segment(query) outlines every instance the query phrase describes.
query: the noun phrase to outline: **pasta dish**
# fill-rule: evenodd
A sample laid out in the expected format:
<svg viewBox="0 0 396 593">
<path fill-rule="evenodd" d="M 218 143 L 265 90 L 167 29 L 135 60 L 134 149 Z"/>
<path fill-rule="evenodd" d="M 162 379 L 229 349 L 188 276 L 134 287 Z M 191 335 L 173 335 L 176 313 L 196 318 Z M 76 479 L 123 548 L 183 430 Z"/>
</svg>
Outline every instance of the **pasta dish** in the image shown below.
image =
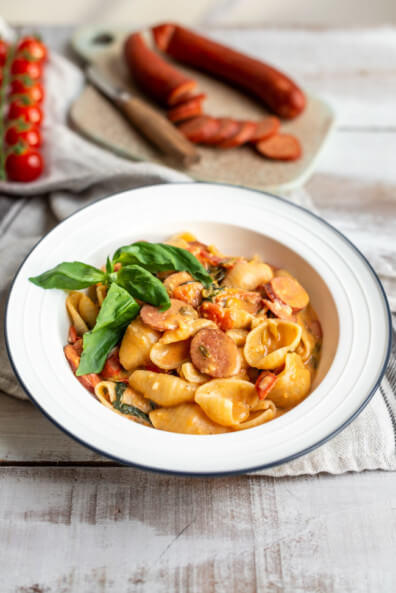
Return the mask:
<svg viewBox="0 0 396 593">
<path fill-rule="evenodd" d="M 64 354 L 76 378 L 108 409 L 132 421 L 160 430 L 200 435 L 223 433 L 251 428 L 275 419 L 301 402 L 309 394 L 320 356 L 322 331 L 306 290 L 287 270 L 275 267 L 257 257 L 225 256 L 213 246 L 202 243 L 188 232 L 172 236 L 166 243 L 137 242 L 119 248 L 101 269 L 79 262 L 64 262 L 31 280 L 36 286 L 67 290 L 66 308 L 71 324 Z"/>
</svg>

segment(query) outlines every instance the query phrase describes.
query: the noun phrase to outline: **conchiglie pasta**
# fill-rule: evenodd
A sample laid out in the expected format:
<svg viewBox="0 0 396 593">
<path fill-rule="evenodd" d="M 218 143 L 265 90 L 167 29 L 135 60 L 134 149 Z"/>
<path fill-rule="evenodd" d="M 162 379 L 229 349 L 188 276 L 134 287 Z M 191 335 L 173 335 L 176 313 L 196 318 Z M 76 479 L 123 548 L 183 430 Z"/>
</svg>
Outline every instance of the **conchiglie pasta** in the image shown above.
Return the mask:
<svg viewBox="0 0 396 593">
<path fill-rule="evenodd" d="M 243 430 L 255 427 L 267 422 L 271 420 L 275 417 L 276 413 L 276 407 L 274 403 L 270 400 L 266 400 L 261 403 L 260 410 L 257 408 L 251 413 L 247 421 L 241 423 L 241 424 L 233 426 L 234 430 Z"/>
<path fill-rule="evenodd" d="M 298 404 L 308 395 L 311 384 L 311 372 L 305 367 L 301 358 L 297 353 L 290 353 L 286 355 L 284 370 L 279 374 L 276 382 L 270 393 L 271 400 L 280 408 L 289 408 Z"/>
<path fill-rule="evenodd" d="M 246 329 L 242 329 L 240 328 L 238 329 L 233 329 L 226 331 L 226 334 L 229 335 L 234 342 L 237 346 L 244 346 L 248 332 Z"/>
<path fill-rule="evenodd" d="M 196 333 L 202 329 L 207 327 L 211 327 L 216 328 L 216 324 L 212 321 L 208 319 L 202 318 L 195 319 L 193 318 L 186 318 L 185 320 L 181 321 L 179 327 L 173 330 L 168 330 L 164 332 L 159 341 L 163 344 L 169 344 L 174 342 L 178 342 L 193 337 Z"/>
<path fill-rule="evenodd" d="M 167 370 L 177 369 L 181 365 L 189 360 L 190 344 L 190 340 L 186 340 L 182 341 L 166 344 L 160 342 L 160 341 L 153 345 L 150 352 L 150 359 L 156 366 L 162 369 Z"/>
<path fill-rule="evenodd" d="M 160 333 L 144 324 L 141 319 L 137 318 L 131 322 L 127 328 L 121 343 L 119 354 L 120 361 L 123 367 L 127 370 L 131 370 L 141 366 L 145 366 L 150 363 L 150 353 L 152 346 L 159 340 Z"/>
<path fill-rule="evenodd" d="M 179 373 L 181 378 L 189 382 L 197 384 L 201 384 L 206 382 L 210 380 L 210 376 L 199 372 L 197 368 L 193 364 L 192 362 L 186 362 L 180 366 Z"/>
<path fill-rule="evenodd" d="M 277 368 L 284 364 L 285 358 L 287 353 L 295 350 L 300 341 L 302 332 L 301 328 L 298 324 L 278 319 L 268 319 L 251 331 L 248 336 L 244 348 L 244 354 L 249 365 L 256 368 L 269 370 Z"/>
<path fill-rule="evenodd" d="M 196 389 L 196 385 L 189 383 L 178 377 L 171 375 L 144 370 L 136 370 L 129 376 L 129 383 L 131 387 L 140 393 L 145 397 L 153 401 L 160 406 L 174 406 L 184 402 L 194 401 L 194 396 Z"/>
<path fill-rule="evenodd" d="M 137 422 L 145 424 L 147 423 L 133 415 L 121 413 L 113 405 L 116 399 L 116 384 L 111 381 L 102 381 L 95 386 L 95 394 L 99 401 L 106 407 L 110 409 L 114 412 L 124 417 Z M 132 390 L 129 386 L 124 391 L 121 398 L 121 404 L 125 404 L 133 406 L 137 408 L 146 414 L 150 412 L 152 408 L 150 402 L 141 395 Z"/>
<path fill-rule="evenodd" d="M 246 420 L 249 416 L 251 408 L 257 400 L 257 394 L 254 385 L 250 382 L 238 379 L 215 379 L 200 386 L 197 390 L 195 396 L 195 400 L 201 407 L 209 418 L 220 425 L 232 427 Z"/>
<path fill-rule="evenodd" d="M 212 434 L 216 434 L 228 432 L 228 429 L 213 422 L 208 418 L 197 404 L 191 403 L 185 403 L 171 408 L 159 408 L 149 412 L 150 419 L 154 427 L 161 430 L 187 434 L 197 434 L 201 435 Z"/>
<path fill-rule="evenodd" d="M 269 282 L 273 277 L 273 272 L 271 267 L 267 264 L 255 261 L 249 262 L 237 262 L 231 270 L 227 274 L 223 282 L 223 285 L 248 290 L 254 290 L 260 285 Z"/>
<path fill-rule="evenodd" d="M 66 300 L 66 308 L 73 324 L 78 334 L 82 335 L 94 326 L 98 312 L 98 306 L 84 293 L 75 291 L 71 291 Z"/>
</svg>

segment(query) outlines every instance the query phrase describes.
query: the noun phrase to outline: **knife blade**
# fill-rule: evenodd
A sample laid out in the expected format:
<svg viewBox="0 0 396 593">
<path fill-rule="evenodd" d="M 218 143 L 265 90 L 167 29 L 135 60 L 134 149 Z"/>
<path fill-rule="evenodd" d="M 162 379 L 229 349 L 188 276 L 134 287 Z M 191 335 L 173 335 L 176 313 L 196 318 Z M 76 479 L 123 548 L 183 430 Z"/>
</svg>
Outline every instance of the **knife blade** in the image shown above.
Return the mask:
<svg viewBox="0 0 396 593">
<path fill-rule="evenodd" d="M 195 146 L 180 133 L 175 126 L 168 121 L 162 114 L 140 98 L 133 95 L 124 89 L 113 84 L 97 67 L 90 65 L 85 70 L 87 80 L 121 110 L 134 127 L 162 152 L 183 167 L 187 167 L 198 162 L 201 158 Z"/>
</svg>

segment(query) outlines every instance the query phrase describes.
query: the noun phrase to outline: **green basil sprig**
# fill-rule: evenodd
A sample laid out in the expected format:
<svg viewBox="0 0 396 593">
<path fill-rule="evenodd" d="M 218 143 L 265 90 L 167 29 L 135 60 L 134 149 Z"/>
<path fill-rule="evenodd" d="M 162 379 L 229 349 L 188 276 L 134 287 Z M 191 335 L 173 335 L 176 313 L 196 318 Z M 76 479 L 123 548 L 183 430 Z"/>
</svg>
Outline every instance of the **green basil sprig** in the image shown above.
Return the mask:
<svg viewBox="0 0 396 593">
<path fill-rule="evenodd" d="M 152 273 L 137 265 L 127 265 L 111 275 L 111 279 L 124 288 L 134 297 L 145 302 L 158 307 L 162 310 L 168 309 L 171 305 L 169 297 L 164 284 L 156 277 Z"/>
<path fill-rule="evenodd" d="M 131 295 L 123 288 L 114 283 L 110 287 L 101 307 L 94 327 L 91 331 L 84 334 L 83 339 L 83 351 L 81 357 L 79 366 L 76 372 L 77 376 L 92 373 L 100 373 L 112 348 L 117 344 L 129 322 L 135 318 L 139 311 L 139 305 Z"/>
<path fill-rule="evenodd" d="M 90 265 L 76 261 L 74 262 L 64 262 L 38 276 L 29 278 L 32 283 L 40 287 L 47 289 L 56 289 L 77 290 L 86 288 L 97 283 L 105 281 L 106 275 L 103 271 Z"/>
<path fill-rule="evenodd" d="M 124 383 L 116 383 L 115 390 L 116 394 L 116 398 L 112 405 L 117 410 L 124 414 L 128 415 L 132 415 L 143 420 L 152 425 L 151 421 L 148 415 L 142 411 L 138 408 L 129 404 L 121 403 L 121 399 L 124 392 L 127 387 Z"/>
<path fill-rule="evenodd" d="M 120 247 L 114 254 L 113 259 L 113 263 L 119 262 L 126 265 L 133 264 L 139 265 L 154 273 L 165 271 L 187 271 L 197 280 L 201 282 L 205 286 L 209 286 L 213 280 L 204 267 L 195 256 L 188 251 L 174 246 L 161 243 L 152 243 L 141 241 L 126 246 Z"/>
</svg>

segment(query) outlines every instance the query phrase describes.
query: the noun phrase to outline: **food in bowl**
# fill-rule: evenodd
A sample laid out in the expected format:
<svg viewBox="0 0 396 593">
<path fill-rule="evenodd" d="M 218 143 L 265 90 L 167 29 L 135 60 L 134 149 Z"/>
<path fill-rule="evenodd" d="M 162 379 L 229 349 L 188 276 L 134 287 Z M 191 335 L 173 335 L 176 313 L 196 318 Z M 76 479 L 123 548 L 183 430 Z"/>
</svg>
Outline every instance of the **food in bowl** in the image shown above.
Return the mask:
<svg viewBox="0 0 396 593">
<path fill-rule="evenodd" d="M 66 307 L 71 323 L 65 355 L 76 377 L 107 408 L 135 422 L 162 430 L 190 434 L 214 434 L 243 430 L 263 424 L 283 414 L 304 400 L 309 393 L 319 360 L 322 340 L 321 325 L 311 305 L 308 293 L 288 271 L 273 266 L 257 257 L 225 256 L 214 247 L 201 243 L 190 233 L 180 233 L 165 243 L 138 242 L 118 248 L 102 269 L 79 262 L 65 262 L 29 280 L 42 288 L 67 289 Z"/>
</svg>

